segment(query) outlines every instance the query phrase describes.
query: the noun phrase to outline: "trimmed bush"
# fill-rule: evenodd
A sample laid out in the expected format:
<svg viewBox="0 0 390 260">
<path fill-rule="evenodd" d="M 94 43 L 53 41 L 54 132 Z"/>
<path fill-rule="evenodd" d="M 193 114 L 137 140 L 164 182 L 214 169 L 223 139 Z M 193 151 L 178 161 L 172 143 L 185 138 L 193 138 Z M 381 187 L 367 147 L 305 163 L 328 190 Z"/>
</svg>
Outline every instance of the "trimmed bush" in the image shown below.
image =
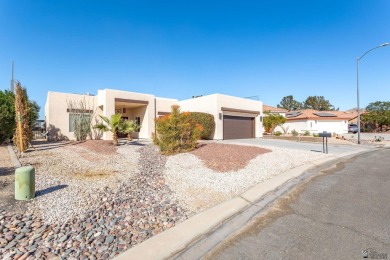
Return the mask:
<svg viewBox="0 0 390 260">
<path fill-rule="evenodd" d="M 319 134 L 317 133 L 313 133 L 313 137 L 319 137 Z"/>
<path fill-rule="evenodd" d="M 190 115 L 191 113 L 187 112 L 181 113 L 179 106 L 172 106 L 172 110 L 171 114 L 161 117 L 156 119 L 156 132 L 153 136 L 153 140 L 154 144 L 158 145 L 162 154 L 167 154 L 165 155 L 173 154 L 190 151 L 196 148 L 197 142 L 200 138 L 203 128 L 200 124 L 196 124 Z"/>
<path fill-rule="evenodd" d="M 310 132 L 307 130 L 306 130 L 303 135 L 306 136 L 310 136 Z"/>
<path fill-rule="evenodd" d="M 273 134 L 276 136 L 278 136 L 282 135 L 282 132 L 281 131 L 277 131 Z"/>
<path fill-rule="evenodd" d="M 215 125 L 214 116 L 210 114 L 206 113 L 198 112 L 191 112 L 189 115 L 195 124 L 198 124 L 202 126 L 203 127 L 203 131 L 201 133 L 201 139 L 211 139 L 215 129 Z"/>
<path fill-rule="evenodd" d="M 298 136 L 299 135 L 298 130 L 297 132 L 294 128 L 291 132 L 292 135 L 294 136 Z"/>
</svg>

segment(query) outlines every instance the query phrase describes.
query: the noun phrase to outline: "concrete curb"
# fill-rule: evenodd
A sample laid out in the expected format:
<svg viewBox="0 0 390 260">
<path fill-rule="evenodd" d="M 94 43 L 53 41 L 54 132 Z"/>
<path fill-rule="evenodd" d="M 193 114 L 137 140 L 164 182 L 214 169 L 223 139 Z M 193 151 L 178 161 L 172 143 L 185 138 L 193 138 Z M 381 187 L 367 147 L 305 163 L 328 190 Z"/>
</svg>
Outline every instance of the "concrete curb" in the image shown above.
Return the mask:
<svg viewBox="0 0 390 260">
<path fill-rule="evenodd" d="M 179 224 L 133 247 L 114 258 L 118 260 L 131 259 L 167 259 L 176 255 L 190 245 L 199 238 L 205 235 L 229 219 L 245 210 L 259 201 L 265 196 L 290 180 L 299 176 L 311 169 L 317 167 L 322 164 L 337 160 L 338 159 L 360 153 L 359 152 L 341 156 L 331 156 L 291 169 L 261 183 L 256 185 L 237 197 L 199 213 Z"/>
<path fill-rule="evenodd" d="M 11 158 L 11 160 L 14 166 L 14 168 L 18 168 L 22 166 L 21 165 L 20 161 L 19 161 L 17 156 L 11 145 L 8 145 L 7 147 L 9 154 Z"/>
</svg>

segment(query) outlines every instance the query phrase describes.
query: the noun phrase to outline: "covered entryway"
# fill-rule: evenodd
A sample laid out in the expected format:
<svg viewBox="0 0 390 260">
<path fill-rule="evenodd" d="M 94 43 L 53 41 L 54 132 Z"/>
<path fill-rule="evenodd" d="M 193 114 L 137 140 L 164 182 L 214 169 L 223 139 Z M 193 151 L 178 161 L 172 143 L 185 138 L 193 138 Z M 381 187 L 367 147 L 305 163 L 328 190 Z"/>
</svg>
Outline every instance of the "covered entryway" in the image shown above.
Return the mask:
<svg viewBox="0 0 390 260">
<path fill-rule="evenodd" d="M 246 117 L 238 116 L 224 115 L 223 118 L 223 138 L 224 140 L 233 139 L 240 139 L 255 138 L 255 122 L 254 117 Z"/>
</svg>

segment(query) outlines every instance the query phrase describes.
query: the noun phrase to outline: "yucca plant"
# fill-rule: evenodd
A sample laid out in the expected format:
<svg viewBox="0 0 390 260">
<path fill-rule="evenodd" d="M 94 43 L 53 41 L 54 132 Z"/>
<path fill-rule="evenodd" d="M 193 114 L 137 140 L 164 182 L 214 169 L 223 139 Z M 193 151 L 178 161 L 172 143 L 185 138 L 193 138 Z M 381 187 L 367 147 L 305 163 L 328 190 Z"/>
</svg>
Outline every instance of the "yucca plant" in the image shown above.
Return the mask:
<svg viewBox="0 0 390 260">
<path fill-rule="evenodd" d="M 125 134 L 127 134 L 128 138 L 128 141 L 131 141 L 132 139 L 131 134 L 139 130 L 140 128 L 136 121 L 132 120 L 128 121 L 129 120 L 124 120 L 120 123 L 118 131 Z"/>
<path fill-rule="evenodd" d="M 103 132 L 111 132 L 113 135 L 113 143 L 114 145 L 118 145 L 118 132 L 120 125 L 121 127 L 122 119 L 122 115 L 120 114 L 113 114 L 115 115 L 111 115 L 110 119 L 107 117 L 100 115 L 98 116 L 104 121 L 95 125 L 94 128 L 101 130 Z"/>
</svg>

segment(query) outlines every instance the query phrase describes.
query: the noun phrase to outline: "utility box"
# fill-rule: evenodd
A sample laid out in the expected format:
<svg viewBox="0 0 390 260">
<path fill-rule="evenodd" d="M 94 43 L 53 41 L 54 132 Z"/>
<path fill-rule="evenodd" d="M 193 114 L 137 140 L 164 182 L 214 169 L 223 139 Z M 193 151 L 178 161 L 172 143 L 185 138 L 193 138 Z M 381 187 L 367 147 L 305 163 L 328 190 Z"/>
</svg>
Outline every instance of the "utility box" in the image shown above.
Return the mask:
<svg viewBox="0 0 390 260">
<path fill-rule="evenodd" d="M 24 166 L 26 167 L 21 167 L 16 169 L 15 172 L 15 199 L 18 200 L 29 200 L 35 197 L 35 169 L 31 166 Z"/>
</svg>

